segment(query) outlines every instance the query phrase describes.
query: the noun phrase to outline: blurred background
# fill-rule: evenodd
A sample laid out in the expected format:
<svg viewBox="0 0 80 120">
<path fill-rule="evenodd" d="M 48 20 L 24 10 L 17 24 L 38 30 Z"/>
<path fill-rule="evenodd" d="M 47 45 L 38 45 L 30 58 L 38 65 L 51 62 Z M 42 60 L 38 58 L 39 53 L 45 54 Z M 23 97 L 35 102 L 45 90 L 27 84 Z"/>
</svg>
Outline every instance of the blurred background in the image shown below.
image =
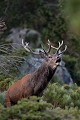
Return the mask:
<svg viewBox="0 0 80 120">
<path fill-rule="evenodd" d="M 48 39 L 56 46 L 58 45 L 58 41 L 62 41 L 63 39 L 64 43 L 68 46 L 68 48 L 63 58 L 64 63 L 65 61 L 65 66 L 69 72 L 74 83 L 76 83 L 80 86 L 80 0 L 11 0 L 0 0 L 0 19 L 1 23 L 0 28 L 0 77 L 1 85 L 6 83 L 6 84 L 10 82 L 11 85 L 13 81 L 9 80 L 16 77 L 20 77 L 20 76 L 25 68 L 22 69 L 23 64 L 25 61 L 26 57 L 28 54 L 22 47 L 21 42 L 22 38 L 26 41 L 30 43 L 30 46 L 34 49 L 42 47 L 39 45 L 43 44 L 46 50 L 48 48 L 47 47 L 46 43 Z M 4 79 L 4 83 L 2 82 Z M 5 21 L 5 26 L 4 24 Z M 9 78 L 11 79 L 6 79 Z"/>
</svg>

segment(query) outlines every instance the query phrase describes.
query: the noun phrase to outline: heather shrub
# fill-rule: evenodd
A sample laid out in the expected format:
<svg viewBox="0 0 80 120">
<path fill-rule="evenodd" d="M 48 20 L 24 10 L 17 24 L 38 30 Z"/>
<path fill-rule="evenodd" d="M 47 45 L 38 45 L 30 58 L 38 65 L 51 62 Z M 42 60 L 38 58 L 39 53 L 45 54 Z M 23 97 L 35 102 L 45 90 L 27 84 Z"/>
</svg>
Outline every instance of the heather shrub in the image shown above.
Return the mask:
<svg viewBox="0 0 80 120">
<path fill-rule="evenodd" d="M 54 108 L 52 104 L 45 102 L 47 101 L 39 100 L 41 99 L 36 97 L 32 97 L 29 99 L 24 99 L 20 101 L 15 105 L 9 108 L 4 108 L 0 103 L 0 119 L 3 120 L 11 119 L 12 120 L 16 119 L 17 120 L 77 120 L 75 119 L 79 120 L 80 118 L 80 110 L 77 108 L 73 108 L 73 107 L 69 109 L 67 107 L 64 109 L 62 109 L 59 107 Z"/>
<path fill-rule="evenodd" d="M 55 107 L 59 107 L 64 108 L 67 106 L 68 108 L 73 107 L 78 107 L 80 110 L 80 88 L 75 84 L 70 86 L 68 85 L 63 85 L 63 86 L 57 83 L 53 83 L 55 84 L 49 84 L 49 85 L 45 91 L 44 90 L 43 100 L 45 100 L 50 103 L 54 105 Z"/>
</svg>

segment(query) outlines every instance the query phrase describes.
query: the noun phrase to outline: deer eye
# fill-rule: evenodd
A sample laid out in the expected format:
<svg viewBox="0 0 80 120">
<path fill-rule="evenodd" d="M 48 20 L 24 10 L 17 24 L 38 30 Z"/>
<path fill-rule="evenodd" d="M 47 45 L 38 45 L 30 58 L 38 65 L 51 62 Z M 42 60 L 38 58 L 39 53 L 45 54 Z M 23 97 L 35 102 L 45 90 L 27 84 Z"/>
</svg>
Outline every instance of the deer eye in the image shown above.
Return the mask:
<svg viewBox="0 0 80 120">
<path fill-rule="evenodd" d="M 49 56 L 49 58 L 52 58 L 52 56 Z"/>
</svg>

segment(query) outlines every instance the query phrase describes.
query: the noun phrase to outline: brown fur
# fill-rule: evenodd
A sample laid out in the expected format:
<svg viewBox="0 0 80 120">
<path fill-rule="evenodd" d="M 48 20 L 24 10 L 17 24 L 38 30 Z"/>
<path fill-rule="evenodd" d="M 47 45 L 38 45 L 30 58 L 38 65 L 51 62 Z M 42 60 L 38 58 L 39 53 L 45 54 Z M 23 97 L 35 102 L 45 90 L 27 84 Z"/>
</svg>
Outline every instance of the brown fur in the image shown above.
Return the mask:
<svg viewBox="0 0 80 120">
<path fill-rule="evenodd" d="M 19 80 L 12 85 L 10 87 L 7 91 L 5 96 L 4 103 L 6 107 L 12 106 L 11 105 L 12 103 L 16 104 L 19 99 L 20 101 L 20 99 L 34 95 L 37 95 L 38 96 L 46 87 L 48 83 L 51 79 L 54 74 L 55 71 L 57 67 L 58 66 L 54 67 L 54 69 L 52 68 L 55 64 L 56 62 L 57 61 L 53 59 L 51 59 L 51 63 L 49 59 L 49 62 L 44 62 L 36 71 L 31 74 L 29 74 L 25 76 L 20 80 Z M 52 65 L 53 63 L 53 66 Z"/>
</svg>

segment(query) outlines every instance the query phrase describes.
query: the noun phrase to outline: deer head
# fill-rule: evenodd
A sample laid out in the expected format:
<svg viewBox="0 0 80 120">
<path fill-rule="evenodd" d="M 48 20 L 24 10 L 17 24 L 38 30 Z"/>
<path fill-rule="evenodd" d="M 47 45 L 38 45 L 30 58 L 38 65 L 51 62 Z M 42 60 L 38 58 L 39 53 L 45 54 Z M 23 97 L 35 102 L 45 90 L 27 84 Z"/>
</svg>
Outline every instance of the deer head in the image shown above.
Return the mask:
<svg viewBox="0 0 80 120">
<path fill-rule="evenodd" d="M 53 69 L 57 68 L 58 65 L 59 67 L 61 60 L 61 55 L 66 51 L 67 47 L 66 44 L 64 50 L 62 51 L 60 50 L 63 44 L 63 40 L 61 43 L 59 41 L 59 46 L 58 47 L 54 47 L 50 41 L 48 39 L 48 43 L 47 43 L 49 47 L 47 51 L 44 49 L 42 45 L 40 46 L 42 46 L 42 50 L 38 51 L 40 52 L 35 52 L 30 48 L 29 43 L 25 42 L 25 44 L 23 38 L 22 40 L 22 44 L 24 48 L 25 49 L 29 52 L 33 53 L 31 54 L 40 55 L 44 60 L 45 58 L 45 61 L 47 64 L 49 66 Z M 51 48 L 56 49 L 56 50 L 55 54 L 50 55 L 52 54 L 50 54 Z"/>
</svg>

